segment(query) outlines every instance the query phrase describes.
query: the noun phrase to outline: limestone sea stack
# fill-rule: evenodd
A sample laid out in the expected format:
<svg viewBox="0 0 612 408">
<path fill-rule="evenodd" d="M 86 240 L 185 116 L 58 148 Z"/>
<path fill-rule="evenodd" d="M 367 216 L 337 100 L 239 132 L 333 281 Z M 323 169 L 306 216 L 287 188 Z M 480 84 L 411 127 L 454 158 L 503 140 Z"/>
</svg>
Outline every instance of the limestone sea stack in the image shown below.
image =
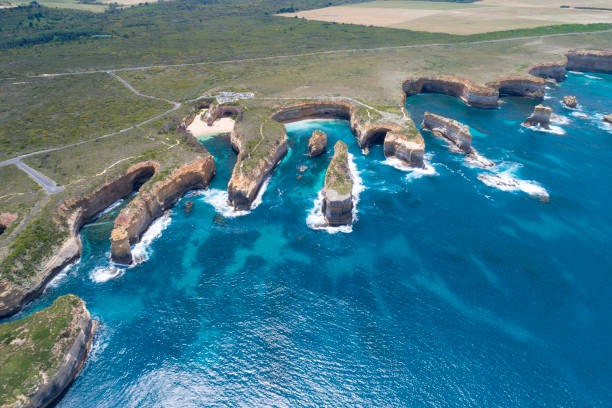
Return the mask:
<svg viewBox="0 0 612 408">
<path fill-rule="evenodd" d="M 546 107 L 540 104 L 534 108 L 533 113 L 527 118 L 523 124 L 525 126 L 540 126 L 547 129 L 549 128 L 550 121 L 552 110 L 550 107 Z"/>
<path fill-rule="evenodd" d="M 83 300 L 73 295 L 65 295 L 56 299 L 53 304 L 22 319 L 0 324 L 0 361 L 2 361 L 2 381 L 0 381 L 0 407 L 46 407 L 52 405 L 64 392 L 80 371 L 89 353 L 97 324 L 91 317 Z"/>
<path fill-rule="evenodd" d="M 348 148 L 346 144 L 339 140 L 334 147 L 334 155 L 327 169 L 323 191 L 323 195 L 322 212 L 329 226 L 335 226 L 348 225 L 352 223 L 352 211 L 353 207 L 352 194 L 353 181 L 349 166 Z"/>
<path fill-rule="evenodd" d="M 327 135 L 322 131 L 317 129 L 313 133 L 309 140 L 308 145 L 308 152 L 309 156 L 314 157 L 318 156 L 322 154 L 326 151 L 327 139 Z"/>
<path fill-rule="evenodd" d="M 114 262 L 122 264 L 129 264 L 133 262 L 131 250 L 131 246 L 140 240 L 142 235 L 156 218 L 162 215 L 164 211 L 171 207 L 175 200 L 179 198 L 189 190 L 207 187 L 215 172 L 214 158 L 209 154 L 176 169 L 166 178 L 153 184 L 150 189 L 141 193 L 121 211 L 115 220 L 114 227 L 110 237 L 111 245 L 111 257 Z"/>
<path fill-rule="evenodd" d="M 569 108 L 576 108 L 577 104 L 577 99 L 575 96 L 567 95 L 565 96 L 564 96 L 562 101 L 563 105 L 564 105 Z"/>
<path fill-rule="evenodd" d="M 468 154 L 472 153 L 473 150 L 471 144 L 472 138 L 469 127 L 455 120 L 431 113 L 425 112 L 422 124 L 422 128 L 431 131 L 435 136 L 445 138 L 451 142 L 464 152 Z"/>
<path fill-rule="evenodd" d="M 605 115 L 603 118 L 604 121 L 609 123 L 612 124 L 612 112 L 611 114 Z"/>
</svg>

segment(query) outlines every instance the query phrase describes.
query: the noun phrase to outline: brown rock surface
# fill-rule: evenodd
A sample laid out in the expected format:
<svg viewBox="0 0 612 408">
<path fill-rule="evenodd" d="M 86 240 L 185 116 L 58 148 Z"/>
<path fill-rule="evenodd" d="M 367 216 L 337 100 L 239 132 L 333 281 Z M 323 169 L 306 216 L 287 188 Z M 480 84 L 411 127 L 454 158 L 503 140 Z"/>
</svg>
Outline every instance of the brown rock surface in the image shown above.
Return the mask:
<svg viewBox="0 0 612 408">
<path fill-rule="evenodd" d="M 461 99 L 465 104 L 476 107 L 487 108 L 497 108 L 499 95 L 497 90 L 486 87 L 479 86 L 466 79 L 452 76 L 434 76 L 430 77 L 422 77 L 405 80 L 402 85 L 403 92 L 408 96 L 420 93 L 439 93 L 457 97 Z"/>
<path fill-rule="evenodd" d="M 498 90 L 500 96 L 517 96 L 535 99 L 542 99 L 545 94 L 546 81 L 544 79 L 537 77 L 504 76 L 499 78 L 495 81 L 487 84 L 487 86 Z"/>
<path fill-rule="evenodd" d="M 327 169 L 323 191 L 323 199 L 322 210 L 327 223 L 331 226 L 347 225 L 352 223 L 352 210 L 353 206 L 352 197 L 352 190 L 353 182 L 352 177 L 348 163 L 348 148 L 346 144 L 339 140 L 334 147 L 334 155 Z"/>
<path fill-rule="evenodd" d="M 566 107 L 571 108 L 576 108 L 577 104 L 577 99 L 575 96 L 567 95 L 565 97 L 564 95 L 562 102 Z"/>
<path fill-rule="evenodd" d="M 567 59 L 567 64 L 566 69 L 569 71 L 594 72 L 607 73 L 612 73 L 612 52 L 608 51 L 572 51 L 565 54 Z"/>
<path fill-rule="evenodd" d="M 149 191 L 141 193 L 127 206 L 121 212 L 115 220 L 114 228 L 111 234 L 111 259 L 117 263 L 128 264 L 132 262 L 131 245 L 137 242 L 156 217 L 157 218 L 188 190 L 207 187 L 215 172 L 214 158 L 210 155 L 199 158 L 188 164 L 182 166 L 175 170 L 166 178 L 153 184 Z"/>
<path fill-rule="evenodd" d="M 315 130 L 309 140 L 308 145 L 308 152 L 309 156 L 314 157 L 318 156 L 322 154 L 326 151 L 327 139 L 327 135 L 320 130 Z"/>
<path fill-rule="evenodd" d="M 472 152 L 472 148 L 471 144 L 472 138 L 469 127 L 455 120 L 438 115 L 426 112 L 423 119 L 422 128 L 429 130 L 435 135 L 447 139 L 464 152 L 468 154 Z"/>
<path fill-rule="evenodd" d="M 551 114 L 553 110 L 540 104 L 535 107 L 533 112 L 525 121 L 522 125 L 529 126 L 540 126 L 547 129 L 549 128 Z"/>
</svg>

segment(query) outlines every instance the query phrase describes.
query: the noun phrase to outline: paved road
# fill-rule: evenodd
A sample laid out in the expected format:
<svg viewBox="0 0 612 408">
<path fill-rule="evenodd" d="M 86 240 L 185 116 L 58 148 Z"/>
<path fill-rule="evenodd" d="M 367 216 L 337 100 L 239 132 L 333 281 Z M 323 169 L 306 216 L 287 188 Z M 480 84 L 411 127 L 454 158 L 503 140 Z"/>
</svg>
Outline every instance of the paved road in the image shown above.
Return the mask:
<svg viewBox="0 0 612 408">
<path fill-rule="evenodd" d="M 442 43 L 433 43 L 398 46 L 390 46 L 366 48 L 340 49 L 336 50 L 318 51 L 307 53 L 280 55 L 264 57 L 259 57 L 214 61 L 203 61 L 190 63 L 174 64 L 165 64 L 129 67 L 101 70 L 80 71 L 57 73 L 48 73 L 36 75 L 31 77 L 48 77 L 91 74 L 100 73 L 109 73 L 144 70 L 160 68 L 169 68 L 190 66 L 235 63 L 272 60 L 279 59 L 288 59 L 300 57 L 323 55 L 356 52 L 367 52 L 389 50 L 420 48 L 439 46 L 453 47 L 471 45 L 486 44 L 526 40 L 537 38 L 544 38 L 570 36 L 585 34 L 612 32 L 612 29 L 595 31 L 563 33 L 542 35 L 525 36 L 499 39 L 460 42 Z"/>
<path fill-rule="evenodd" d="M 52 180 L 48 177 L 34 169 L 26 165 L 22 160 L 29 157 L 46 153 L 57 151 L 102 139 L 118 135 L 141 126 L 158 119 L 180 108 L 182 103 L 143 94 L 135 89 L 126 81 L 114 73 L 109 71 L 101 71 L 105 72 L 118 80 L 132 92 L 137 95 L 143 97 L 163 101 L 173 105 L 171 109 L 137 124 L 118 131 L 94 138 L 61 146 L 37 151 L 25 154 L 6 160 L 0 162 L 0 167 L 13 164 L 25 172 L 40 185 L 44 189 L 46 194 L 50 195 L 64 190 L 64 187 L 59 186 Z"/>
</svg>

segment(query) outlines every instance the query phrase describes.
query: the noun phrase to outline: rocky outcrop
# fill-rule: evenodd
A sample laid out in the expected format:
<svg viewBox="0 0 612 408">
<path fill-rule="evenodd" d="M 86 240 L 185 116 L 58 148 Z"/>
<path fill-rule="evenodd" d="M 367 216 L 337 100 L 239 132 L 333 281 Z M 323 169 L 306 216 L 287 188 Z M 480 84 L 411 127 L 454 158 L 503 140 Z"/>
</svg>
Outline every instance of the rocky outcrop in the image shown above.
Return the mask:
<svg viewBox="0 0 612 408">
<path fill-rule="evenodd" d="M 409 96 L 421 93 L 439 93 L 457 97 L 463 101 L 466 105 L 483 108 L 497 108 L 499 95 L 497 91 L 493 89 L 476 85 L 466 79 L 449 76 L 435 76 L 431 77 L 422 77 L 405 80 L 402 84 L 402 88 L 406 96 Z"/>
<path fill-rule="evenodd" d="M 175 170 L 166 178 L 153 184 L 148 191 L 143 192 L 121 211 L 115 220 L 114 227 L 110 237 L 111 245 L 111 257 L 114 262 L 125 264 L 129 264 L 133 262 L 130 246 L 139 241 L 142 235 L 154 220 L 158 217 L 186 192 L 190 190 L 207 187 L 215 172 L 214 158 L 209 154 L 195 160 L 191 163 L 182 166 Z"/>
<path fill-rule="evenodd" d="M 559 82 L 564 81 L 566 77 L 567 70 L 566 69 L 566 61 L 560 61 L 562 62 L 541 63 L 535 64 L 528 68 L 527 72 L 533 76 L 542 78 L 553 79 Z"/>
<path fill-rule="evenodd" d="M 386 158 L 395 158 L 400 160 L 405 164 L 412 167 L 423 167 L 424 144 L 422 136 L 415 130 L 416 133 L 404 131 L 391 131 L 386 134 L 383 145 L 383 151 Z"/>
<path fill-rule="evenodd" d="M 219 118 L 227 116 L 234 116 L 238 117 L 242 111 L 241 107 L 238 105 L 218 104 L 214 103 L 209 106 L 204 119 L 208 126 L 212 126 L 215 121 Z"/>
<path fill-rule="evenodd" d="M 275 112 L 271 117 L 283 123 L 316 118 L 332 118 L 344 120 L 348 120 L 352 131 L 362 149 L 366 148 L 373 143 L 383 143 L 389 133 L 404 134 L 411 142 L 420 146 L 405 145 L 404 153 L 409 153 L 401 155 L 402 159 L 410 166 L 419 167 L 423 166 L 423 155 L 425 144 L 423 139 L 416 129 L 412 120 L 406 117 L 393 120 L 383 117 L 381 113 L 364 106 L 354 104 L 344 101 L 317 101 L 313 102 L 304 102 L 284 107 Z M 410 162 L 405 161 L 410 156 Z M 393 138 L 398 140 L 397 135 Z"/>
<path fill-rule="evenodd" d="M 327 140 L 327 136 L 323 131 L 316 129 L 312 134 L 309 140 L 308 145 L 308 155 L 312 157 L 318 156 L 322 154 L 326 151 Z"/>
<path fill-rule="evenodd" d="M 426 111 L 422 124 L 422 128 L 431 131 L 435 136 L 444 138 L 448 140 L 458 147 L 459 149 L 468 154 L 473 150 L 471 145 L 472 137 L 468 126 L 464 125 L 458 121 L 427 112 Z"/>
<path fill-rule="evenodd" d="M 572 51 L 565 54 L 567 61 L 566 69 L 569 71 L 593 72 L 606 73 L 612 73 L 612 52 L 606 51 Z"/>
<path fill-rule="evenodd" d="M 13 341 L 0 344 L 0 348 L 3 358 L 14 363 L 18 362 L 19 366 L 9 366 L 3 372 L 4 378 L 13 389 L 4 389 L 0 383 L 1 406 L 46 407 L 52 405 L 70 385 L 81 369 L 91 348 L 97 322 L 92 320 L 83 300 L 73 295 L 66 295 L 59 298 L 50 306 L 22 319 L 1 325 L 0 331 L 11 331 L 3 334 L 2 338 L 13 337 Z M 27 378 L 23 379 L 23 372 L 27 373 Z"/>
<path fill-rule="evenodd" d="M 327 170 L 323 190 L 323 199 L 322 210 L 327 223 L 331 226 L 347 225 L 352 223 L 352 210 L 353 206 L 352 197 L 352 193 L 353 181 L 348 162 L 348 148 L 346 144 L 339 140 L 334 147 L 334 155 Z"/>
<path fill-rule="evenodd" d="M 18 218 L 17 214 L 5 212 L 0 214 L 0 234 L 1 234 Z"/>
<path fill-rule="evenodd" d="M 19 285 L 6 279 L 0 279 L 0 317 L 9 316 L 19 311 L 23 306 L 41 293 L 52 278 L 67 265 L 77 259 L 81 252 L 81 245 L 78 232 L 82 225 L 116 201 L 126 196 L 156 173 L 159 166 L 155 161 L 145 161 L 134 165 L 128 168 L 125 174 L 107 182 L 93 192 L 78 199 L 69 199 L 59 207 L 59 215 L 66 219 L 70 233 L 58 249 L 45 263 L 41 270 L 29 281 Z"/>
<path fill-rule="evenodd" d="M 525 126 L 540 126 L 547 129 L 549 127 L 552 110 L 550 107 L 546 107 L 540 104 L 534 108 L 533 113 L 527 118 L 523 124 Z"/>
<path fill-rule="evenodd" d="M 609 115 L 605 115 L 603 118 L 604 121 L 609 123 L 612 124 L 612 114 L 607 114 Z"/>
<path fill-rule="evenodd" d="M 487 86 L 498 90 L 500 97 L 505 96 L 514 96 L 525 97 L 535 99 L 543 99 L 545 92 L 546 82 L 544 79 L 536 77 L 530 78 L 518 76 L 504 76 L 499 78 L 495 81 L 487 84 Z"/>
<path fill-rule="evenodd" d="M 567 95 L 565 96 L 564 96 L 562 101 L 563 105 L 569 108 L 576 108 L 578 101 L 577 103 L 577 99 L 575 96 Z"/>
</svg>

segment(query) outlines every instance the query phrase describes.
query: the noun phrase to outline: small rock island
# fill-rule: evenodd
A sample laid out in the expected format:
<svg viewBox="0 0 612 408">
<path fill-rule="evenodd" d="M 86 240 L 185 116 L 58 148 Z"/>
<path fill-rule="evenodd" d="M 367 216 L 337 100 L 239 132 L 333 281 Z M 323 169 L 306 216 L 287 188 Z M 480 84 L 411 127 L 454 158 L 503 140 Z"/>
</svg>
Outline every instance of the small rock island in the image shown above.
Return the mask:
<svg viewBox="0 0 612 408">
<path fill-rule="evenodd" d="M 326 151 L 327 139 L 327 135 L 323 131 L 316 129 L 312 134 L 309 140 L 308 145 L 308 153 L 310 157 L 316 157 L 322 154 Z"/>
<path fill-rule="evenodd" d="M 352 194 L 353 181 L 348 162 L 348 148 L 346 144 L 339 140 L 334 147 L 334 155 L 327 169 L 323 191 L 323 199 L 322 210 L 328 225 L 335 226 L 348 225 L 352 223 L 352 211 L 353 207 Z"/>
<path fill-rule="evenodd" d="M 563 105 L 569 108 L 576 108 L 577 104 L 577 99 L 575 96 L 569 95 L 565 95 L 567 96 L 564 96 L 562 101 Z"/>
<path fill-rule="evenodd" d="M 533 113 L 527 118 L 523 124 L 525 126 L 540 126 L 543 128 L 548 129 L 550 124 L 550 120 L 552 112 L 552 109 L 539 104 L 539 105 L 535 106 Z"/>
<path fill-rule="evenodd" d="M 468 154 L 472 153 L 472 145 L 471 147 L 472 138 L 469 127 L 455 120 L 443 117 L 432 113 L 426 112 L 422 124 L 422 128 L 431 131 L 435 136 L 444 138 L 448 140 L 458 147 L 462 151 Z"/>
<path fill-rule="evenodd" d="M 73 295 L 65 295 L 56 299 L 51 306 L 36 312 L 22 319 L 0 324 L 0 403 L 1 407 L 45 407 L 51 404 L 61 395 L 74 379 L 83 365 L 90 350 L 97 322 L 92 320 L 83 300 Z"/>
</svg>

